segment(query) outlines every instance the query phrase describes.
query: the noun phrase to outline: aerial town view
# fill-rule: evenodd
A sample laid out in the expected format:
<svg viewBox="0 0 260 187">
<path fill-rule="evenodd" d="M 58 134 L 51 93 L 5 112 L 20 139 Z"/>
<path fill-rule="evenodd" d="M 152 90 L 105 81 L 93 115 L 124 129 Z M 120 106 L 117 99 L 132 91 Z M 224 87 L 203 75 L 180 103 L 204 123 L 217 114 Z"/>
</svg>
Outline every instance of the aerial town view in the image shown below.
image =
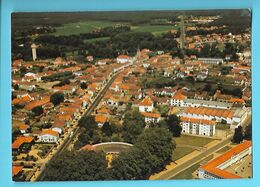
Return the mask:
<svg viewBox="0 0 260 187">
<path fill-rule="evenodd" d="M 112 180 L 166 180 L 189 179 L 228 179 L 253 178 L 252 165 L 252 109 L 251 48 L 251 11 L 246 9 L 234 10 L 137 11 L 34 13 L 12 13 L 12 173 L 13 181 L 81 181 Z"/>
</svg>

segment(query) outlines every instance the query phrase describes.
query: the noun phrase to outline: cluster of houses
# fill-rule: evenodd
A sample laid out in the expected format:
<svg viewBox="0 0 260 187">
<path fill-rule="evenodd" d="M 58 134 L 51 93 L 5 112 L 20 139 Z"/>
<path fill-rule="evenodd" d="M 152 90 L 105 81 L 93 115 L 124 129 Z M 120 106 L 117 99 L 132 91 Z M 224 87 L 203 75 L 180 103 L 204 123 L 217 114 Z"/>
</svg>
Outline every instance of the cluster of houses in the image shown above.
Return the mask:
<svg viewBox="0 0 260 187">
<path fill-rule="evenodd" d="M 13 90 L 13 98 L 12 102 L 13 108 L 13 112 L 12 116 L 13 122 L 13 128 L 19 131 L 18 135 L 15 135 L 12 147 L 14 153 L 28 152 L 34 143 L 57 143 L 61 136 L 69 130 L 80 118 L 86 109 L 93 101 L 100 90 L 110 79 L 115 73 L 123 70 L 132 64 L 132 58 L 121 55 L 115 60 L 111 62 L 111 60 L 106 63 L 97 65 L 88 65 L 80 64 L 74 61 L 70 61 L 59 58 L 52 61 L 45 61 L 25 62 L 21 60 L 15 60 L 12 64 L 12 73 L 13 77 L 12 82 Z M 51 100 L 51 96 L 55 93 L 60 93 L 64 95 L 64 99 L 57 107 Z M 52 80 L 47 78 L 56 78 L 63 75 L 64 77 L 68 76 L 65 84 L 62 84 L 59 79 Z M 33 111 L 37 108 L 42 108 L 41 114 L 35 117 Z M 100 122 L 106 121 L 100 116 L 95 119 Z"/>
<path fill-rule="evenodd" d="M 144 49 L 138 54 L 136 63 L 132 66 L 125 69 L 118 76 L 114 81 L 104 96 L 101 103 L 95 113 L 97 123 L 101 126 L 112 118 L 119 118 L 120 122 L 129 103 L 133 107 L 137 107 L 141 115 L 143 115 L 147 124 L 158 123 L 170 114 L 171 109 L 175 108 L 182 109 L 176 113 L 180 118 L 182 129 L 182 133 L 206 136 L 214 136 L 216 131 L 216 124 L 221 123 L 228 124 L 232 130 L 240 125 L 247 119 L 250 112 L 250 108 L 246 107 L 246 102 L 251 99 L 250 92 L 244 90 L 242 97 L 238 98 L 232 95 L 224 95 L 220 90 L 216 90 L 214 94 L 210 96 L 207 91 L 193 91 L 192 88 L 182 87 L 180 85 L 172 86 L 146 88 L 141 82 L 143 75 L 160 72 L 161 77 L 169 78 L 176 80 L 177 75 L 182 74 L 184 78 L 190 76 L 207 76 L 212 67 L 212 63 L 216 64 L 225 62 L 221 59 L 202 59 L 190 60 L 183 65 L 178 58 L 174 59 L 168 54 L 159 54 L 149 58 L 148 55 L 150 51 L 148 49 Z M 165 106 L 171 108 L 166 116 L 159 112 L 157 106 Z M 199 72 L 197 75 L 193 72 Z"/>
</svg>

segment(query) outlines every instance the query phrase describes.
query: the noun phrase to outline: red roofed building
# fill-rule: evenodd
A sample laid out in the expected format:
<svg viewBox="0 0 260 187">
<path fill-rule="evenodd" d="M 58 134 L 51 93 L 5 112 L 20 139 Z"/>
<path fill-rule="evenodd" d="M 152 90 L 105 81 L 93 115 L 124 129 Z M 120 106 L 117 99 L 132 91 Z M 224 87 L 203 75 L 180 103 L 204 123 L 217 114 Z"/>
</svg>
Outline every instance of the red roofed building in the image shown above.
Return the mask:
<svg viewBox="0 0 260 187">
<path fill-rule="evenodd" d="M 184 103 L 184 101 L 187 97 L 179 91 L 174 94 L 176 95 L 173 95 L 170 101 L 172 107 L 173 106 L 182 106 Z"/>
<path fill-rule="evenodd" d="M 147 97 L 148 98 L 144 98 L 139 104 L 139 111 L 142 112 L 152 112 L 154 107 L 153 100 L 152 102 L 151 98 Z"/>
<path fill-rule="evenodd" d="M 123 63 L 132 62 L 132 58 L 126 55 L 121 55 L 119 56 L 118 56 L 116 60 L 117 60 L 117 63 Z"/>
<path fill-rule="evenodd" d="M 22 125 L 19 125 L 19 129 L 22 134 L 26 133 L 30 127 L 30 126 L 24 124 L 20 124 Z"/>
<path fill-rule="evenodd" d="M 59 137 L 59 132 L 55 131 L 51 129 L 47 129 L 45 130 L 44 130 L 40 133 L 39 138 L 40 141 L 43 142 L 50 143 L 54 143 L 58 141 Z"/>
<path fill-rule="evenodd" d="M 29 137 L 19 136 L 21 137 L 17 137 L 13 143 L 12 146 L 12 150 L 16 152 L 27 152 L 31 149 L 31 145 L 34 143 L 34 139 L 33 137 Z"/>
<path fill-rule="evenodd" d="M 244 141 L 244 142 L 238 145 L 220 156 L 212 160 L 199 168 L 199 178 L 204 179 L 234 179 L 241 178 L 241 177 L 235 174 L 231 173 L 226 170 L 224 170 L 233 164 L 238 162 L 248 155 L 252 155 L 252 142 L 250 141 Z"/>
<path fill-rule="evenodd" d="M 95 116 L 95 120 L 98 124 L 98 127 L 102 127 L 104 124 L 104 123 L 108 121 L 108 120 L 107 116 L 103 115 L 97 115 Z"/>
<path fill-rule="evenodd" d="M 12 176 L 14 181 L 16 181 L 15 178 L 19 178 L 22 174 L 23 166 L 12 166 Z"/>
<path fill-rule="evenodd" d="M 158 113 L 143 112 L 141 113 L 145 118 L 145 122 L 148 123 L 159 123 L 159 122 L 161 119 L 161 115 Z"/>
</svg>

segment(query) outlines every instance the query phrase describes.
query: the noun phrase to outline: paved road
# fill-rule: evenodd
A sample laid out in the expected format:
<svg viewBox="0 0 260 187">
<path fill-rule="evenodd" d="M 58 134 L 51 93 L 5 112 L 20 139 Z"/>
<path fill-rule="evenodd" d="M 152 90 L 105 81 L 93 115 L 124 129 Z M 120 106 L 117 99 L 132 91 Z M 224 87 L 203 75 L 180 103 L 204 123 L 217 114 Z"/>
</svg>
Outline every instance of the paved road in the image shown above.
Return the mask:
<svg viewBox="0 0 260 187">
<path fill-rule="evenodd" d="M 114 81 L 117 76 L 120 72 L 114 74 L 107 84 L 106 85 L 99 93 L 92 104 L 88 108 L 83 116 L 87 116 L 91 114 L 98 105 L 101 100 L 106 92 Z M 76 126 L 75 126 L 73 130 L 70 132 L 73 132 L 73 134 L 68 136 L 63 142 L 61 147 L 60 145 L 59 148 L 56 152 L 51 159 L 53 159 L 61 154 L 66 150 L 73 141 L 74 138 L 77 137 L 78 133 L 80 132 L 80 128 Z M 42 165 L 40 170 L 42 171 L 40 173 L 36 179 L 34 180 L 38 181 L 42 179 L 44 175 L 44 172 L 46 163 Z"/>
</svg>

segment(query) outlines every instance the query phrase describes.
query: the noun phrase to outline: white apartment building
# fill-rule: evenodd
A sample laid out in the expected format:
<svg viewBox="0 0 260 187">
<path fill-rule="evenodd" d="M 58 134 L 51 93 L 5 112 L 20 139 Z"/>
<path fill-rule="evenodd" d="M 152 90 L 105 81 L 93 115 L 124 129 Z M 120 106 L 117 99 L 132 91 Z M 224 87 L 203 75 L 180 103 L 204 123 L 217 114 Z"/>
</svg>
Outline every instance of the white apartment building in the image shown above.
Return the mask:
<svg viewBox="0 0 260 187">
<path fill-rule="evenodd" d="M 182 127 L 182 133 L 187 134 L 191 134 L 205 136 L 214 136 L 215 134 L 215 129 L 216 121 L 210 120 L 205 120 L 192 118 L 182 117 L 180 119 L 180 124 Z"/>
</svg>

